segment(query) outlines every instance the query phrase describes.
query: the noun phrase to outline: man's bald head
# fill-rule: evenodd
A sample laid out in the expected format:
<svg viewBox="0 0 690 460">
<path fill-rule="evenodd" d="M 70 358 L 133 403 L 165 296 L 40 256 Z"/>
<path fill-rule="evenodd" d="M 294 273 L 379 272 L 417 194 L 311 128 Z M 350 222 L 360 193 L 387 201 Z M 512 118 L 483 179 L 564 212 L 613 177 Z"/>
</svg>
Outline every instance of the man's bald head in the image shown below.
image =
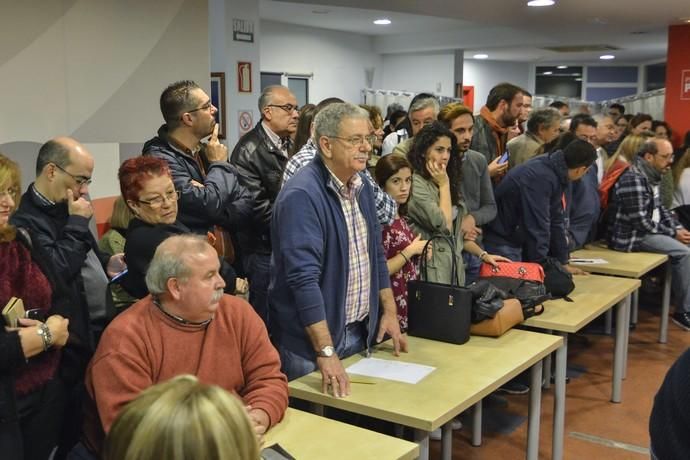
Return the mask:
<svg viewBox="0 0 690 460">
<path fill-rule="evenodd" d="M 36 176 L 40 176 L 46 165 L 52 163 L 62 168 L 66 168 L 76 160 L 85 160 L 92 161 L 92 156 L 81 143 L 70 137 L 56 137 L 43 144 L 38 155 L 36 165 Z"/>
</svg>

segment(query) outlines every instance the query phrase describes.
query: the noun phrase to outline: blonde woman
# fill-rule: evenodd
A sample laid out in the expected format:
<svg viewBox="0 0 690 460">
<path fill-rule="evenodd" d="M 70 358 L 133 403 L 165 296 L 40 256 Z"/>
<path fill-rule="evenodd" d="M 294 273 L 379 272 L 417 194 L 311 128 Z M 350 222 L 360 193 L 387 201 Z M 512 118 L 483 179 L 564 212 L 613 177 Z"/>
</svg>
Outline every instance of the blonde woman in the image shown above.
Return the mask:
<svg viewBox="0 0 690 460">
<path fill-rule="evenodd" d="M 608 174 L 626 165 L 632 164 L 635 157 L 642 146 L 649 136 L 631 134 L 625 137 L 614 154 L 605 162 L 605 174 Z"/>
<path fill-rule="evenodd" d="M 177 460 L 200 459 L 235 460 L 258 460 L 260 453 L 259 444 L 244 406 L 240 400 L 220 387 L 202 384 L 193 375 L 183 375 L 153 386 L 144 391 L 134 400 L 127 404 L 113 424 L 105 441 L 103 456 L 104 460 Z"/>
<path fill-rule="evenodd" d="M 109 220 L 110 228 L 99 241 L 99 248 L 103 251 L 111 255 L 124 252 L 125 242 L 126 244 L 127 229 L 133 215 L 122 196 L 120 196 L 114 201 L 112 215 Z"/>
</svg>

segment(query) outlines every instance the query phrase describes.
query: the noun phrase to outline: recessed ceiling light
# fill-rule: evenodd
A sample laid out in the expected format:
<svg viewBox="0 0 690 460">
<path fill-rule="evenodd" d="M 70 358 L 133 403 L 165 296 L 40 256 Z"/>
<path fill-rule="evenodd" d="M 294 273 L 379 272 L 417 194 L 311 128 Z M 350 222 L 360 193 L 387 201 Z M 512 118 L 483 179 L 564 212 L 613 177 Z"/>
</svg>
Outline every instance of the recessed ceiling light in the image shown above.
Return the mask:
<svg viewBox="0 0 690 460">
<path fill-rule="evenodd" d="M 330 10 L 326 9 L 315 9 L 311 11 L 313 12 L 311 13 L 316 14 L 326 14 L 330 13 Z"/>
<path fill-rule="evenodd" d="M 558 67 L 557 65 L 557 69 L 567 69 L 567 66 L 563 65 L 559 65 Z"/>
<path fill-rule="evenodd" d="M 377 25 L 390 25 L 392 21 L 389 19 L 385 18 L 381 18 L 381 19 L 374 20 L 373 23 Z"/>
<path fill-rule="evenodd" d="M 547 71 L 543 72 L 543 75 L 551 75 L 554 73 L 551 71 Z"/>
<path fill-rule="evenodd" d="M 531 7 L 538 7 L 551 6 L 555 4 L 555 0 L 531 0 L 527 2 L 527 5 Z"/>
<path fill-rule="evenodd" d="M 582 78 L 575 78 L 575 81 L 582 81 Z"/>
<path fill-rule="evenodd" d="M 473 57 L 476 59 L 487 59 L 489 57 L 488 54 L 475 54 Z"/>
<path fill-rule="evenodd" d="M 613 55 L 601 55 L 600 58 L 602 60 L 610 60 L 615 59 L 615 56 Z"/>
</svg>

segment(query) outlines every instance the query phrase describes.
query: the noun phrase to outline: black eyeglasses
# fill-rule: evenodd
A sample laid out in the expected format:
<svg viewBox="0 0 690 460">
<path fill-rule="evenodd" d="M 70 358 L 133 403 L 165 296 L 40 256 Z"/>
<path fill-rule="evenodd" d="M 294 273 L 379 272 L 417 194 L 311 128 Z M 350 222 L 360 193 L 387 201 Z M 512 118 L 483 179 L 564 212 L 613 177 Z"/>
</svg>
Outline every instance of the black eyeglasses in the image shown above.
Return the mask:
<svg viewBox="0 0 690 460">
<path fill-rule="evenodd" d="M 266 106 L 269 107 L 276 107 L 281 109 L 290 114 L 294 111 L 298 111 L 299 107 L 296 105 L 289 104 L 279 105 L 270 104 Z"/>
<path fill-rule="evenodd" d="M 92 179 L 89 177 L 80 176 L 74 175 L 70 173 L 56 163 L 53 163 L 55 167 L 56 167 L 64 173 L 71 177 L 76 183 L 79 186 L 89 185 L 92 183 Z"/>
<path fill-rule="evenodd" d="M 207 110 L 211 108 L 213 102 L 209 101 L 200 107 L 187 111 L 185 112 L 187 113 L 191 113 L 202 110 Z"/>
<path fill-rule="evenodd" d="M 149 200 L 137 200 L 138 202 L 149 206 L 154 209 L 159 208 L 167 201 L 170 202 L 174 202 L 178 200 L 180 196 L 180 192 L 176 190 L 166 192 L 164 196 L 158 196 Z"/>
</svg>

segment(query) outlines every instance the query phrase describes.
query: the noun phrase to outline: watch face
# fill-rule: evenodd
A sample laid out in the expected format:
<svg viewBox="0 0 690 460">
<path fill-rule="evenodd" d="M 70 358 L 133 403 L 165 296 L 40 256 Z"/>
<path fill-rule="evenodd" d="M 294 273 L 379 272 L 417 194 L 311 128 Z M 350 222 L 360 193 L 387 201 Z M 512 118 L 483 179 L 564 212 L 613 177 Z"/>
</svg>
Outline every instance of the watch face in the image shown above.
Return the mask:
<svg viewBox="0 0 690 460">
<path fill-rule="evenodd" d="M 326 357 L 331 357 L 334 353 L 334 348 L 331 346 L 326 346 L 321 350 L 321 354 Z"/>
</svg>

